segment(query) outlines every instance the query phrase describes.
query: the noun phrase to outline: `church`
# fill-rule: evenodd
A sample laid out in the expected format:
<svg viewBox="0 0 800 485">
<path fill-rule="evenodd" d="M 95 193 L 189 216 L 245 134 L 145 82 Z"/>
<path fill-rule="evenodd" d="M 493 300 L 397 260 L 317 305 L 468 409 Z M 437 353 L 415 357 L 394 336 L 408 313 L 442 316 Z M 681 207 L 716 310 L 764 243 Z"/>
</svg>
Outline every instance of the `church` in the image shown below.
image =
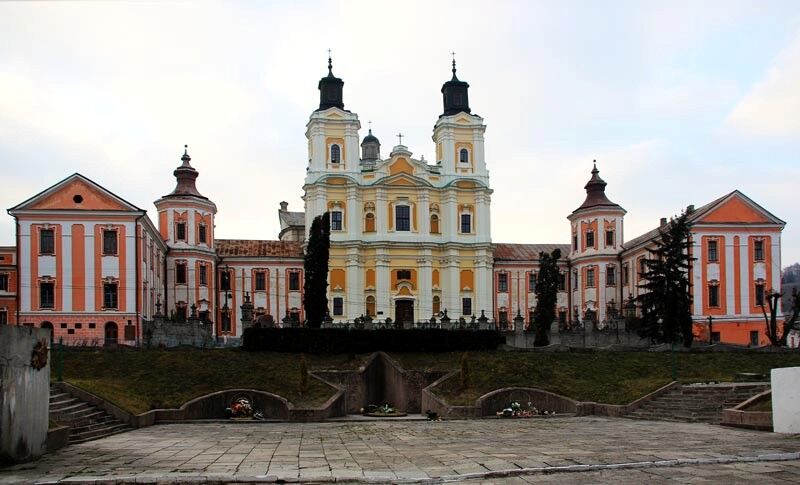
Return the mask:
<svg viewBox="0 0 800 485">
<path fill-rule="evenodd" d="M 623 207 L 611 200 L 596 165 L 587 175 L 586 196 L 566 218 L 563 244 L 505 244 L 491 241 L 491 185 L 484 150 L 485 119 L 471 112 L 468 83 L 458 78 L 454 60 L 451 78 L 442 84 L 442 111 L 433 127 L 436 160 L 416 159 L 409 148 L 399 143 L 387 151 L 369 128 L 365 137 L 357 114 L 344 107 L 344 81 L 334 75 L 330 58 L 327 75 L 318 80 L 319 105 L 310 115 L 305 131 L 309 156 L 303 188 L 304 212 L 294 212 L 283 202 L 278 211 L 281 230 L 276 240 L 216 239 L 215 231 L 216 204 L 197 189 L 198 173 L 186 148 L 174 173 L 176 188 L 154 202 L 158 214 L 154 223 L 145 211 L 77 173 L 7 210 L 17 223 L 16 246 L 0 247 L 0 323 L 45 327 L 68 342 L 137 344 L 142 341 L 144 324 L 163 314 L 176 323 L 195 318 L 209 325 L 218 341 L 235 341 L 243 331 L 242 305 L 251 303 L 256 316 L 270 317 L 277 323 L 303 322 L 303 250 L 313 218 L 328 212 L 331 230 L 328 309 L 332 322 L 349 322 L 366 315 L 404 327 L 446 315 L 452 320 L 484 315 L 502 329 L 509 329 L 515 318 L 530 322 L 536 304 L 535 289 L 540 253 L 561 250 L 557 313 L 560 326 L 591 325 L 600 329 L 621 312 L 636 312 L 634 298 L 639 294 L 645 260 L 666 221 L 639 237 L 625 239 Z M 780 238 L 785 223 L 736 189 L 703 205 L 685 207 L 691 225 L 693 315 L 697 338 L 755 346 L 767 343 L 760 304 L 771 289 L 780 290 Z"/>
</svg>

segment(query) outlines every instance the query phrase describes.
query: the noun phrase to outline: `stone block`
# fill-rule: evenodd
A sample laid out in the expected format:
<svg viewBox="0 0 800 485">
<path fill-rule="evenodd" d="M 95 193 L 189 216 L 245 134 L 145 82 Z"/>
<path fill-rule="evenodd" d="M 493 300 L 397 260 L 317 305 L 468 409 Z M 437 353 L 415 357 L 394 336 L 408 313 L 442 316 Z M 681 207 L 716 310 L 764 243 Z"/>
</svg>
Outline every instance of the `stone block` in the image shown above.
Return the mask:
<svg viewBox="0 0 800 485">
<path fill-rule="evenodd" d="M 788 368 L 777 368 L 771 370 L 772 403 L 773 413 L 773 428 L 776 433 L 800 433 L 800 367 L 790 367 Z"/>
</svg>

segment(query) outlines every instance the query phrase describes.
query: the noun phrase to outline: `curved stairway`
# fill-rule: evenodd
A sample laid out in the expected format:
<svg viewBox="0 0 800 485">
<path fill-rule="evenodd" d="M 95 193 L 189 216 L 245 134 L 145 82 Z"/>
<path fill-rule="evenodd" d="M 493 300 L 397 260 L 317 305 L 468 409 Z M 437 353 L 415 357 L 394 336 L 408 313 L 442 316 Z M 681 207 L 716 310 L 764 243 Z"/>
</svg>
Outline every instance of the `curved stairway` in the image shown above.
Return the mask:
<svg viewBox="0 0 800 485">
<path fill-rule="evenodd" d="M 51 420 L 70 427 L 69 444 L 80 443 L 135 429 L 129 425 L 121 421 L 105 411 L 78 399 L 54 386 L 50 386 L 50 394 L 49 415 Z"/>
<path fill-rule="evenodd" d="M 726 383 L 702 385 L 685 385 L 676 387 L 665 393 L 645 403 L 624 416 L 629 418 L 668 421 L 701 422 L 716 424 L 720 423 L 723 409 L 730 408 L 769 388 L 769 383 Z"/>
</svg>

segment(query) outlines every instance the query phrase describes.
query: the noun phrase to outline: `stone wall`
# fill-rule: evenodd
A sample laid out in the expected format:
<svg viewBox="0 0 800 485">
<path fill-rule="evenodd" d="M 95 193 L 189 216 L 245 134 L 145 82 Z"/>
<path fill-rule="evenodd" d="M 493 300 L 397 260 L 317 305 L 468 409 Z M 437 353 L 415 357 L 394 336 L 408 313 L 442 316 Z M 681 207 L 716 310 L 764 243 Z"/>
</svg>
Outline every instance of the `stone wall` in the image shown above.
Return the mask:
<svg viewBox="0 0 800 485">
<path fill-rule="evenodd" d="M 212 335 L 213 324 L 202 323 L 199 319 L 188 319 L 186 323 L 179 323 L 166 320 L 162 317 L 156 317 L 151 321 L 143 321 L 143 345 L 146 347 L 166 347 L 189 346 L 202 348 L 215 346 L 216 344 Z"/>
<path fill-rule="evenodd" d="M 48 428 L 49 392 L 50 366 L 49 361 L 50 330 L 23 326 L 0 325 L 0 461 L 11 462 L 25 461 L 37 458 L 45 452 Z M 43 365 L 40 369 L 35 368 L 34 350 L 38 344 L 42 350 L 36 355 L 36 360 Z"/>
<path fill-rule="evenodd" d="M 775 368 L 771 370 L 771 380 L 773 425 L 774 431 L 778 433 L 800 433 L 800 367 L 788 367 L 786 368 Z"/>
</svg>

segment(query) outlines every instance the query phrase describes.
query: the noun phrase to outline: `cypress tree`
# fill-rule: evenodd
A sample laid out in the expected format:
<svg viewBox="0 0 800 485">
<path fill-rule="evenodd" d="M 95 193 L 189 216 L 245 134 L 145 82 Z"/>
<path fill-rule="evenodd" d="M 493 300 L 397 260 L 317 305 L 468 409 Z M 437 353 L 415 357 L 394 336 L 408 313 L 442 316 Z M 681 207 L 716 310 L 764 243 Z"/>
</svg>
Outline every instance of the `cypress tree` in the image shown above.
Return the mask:
<svg viewBox="0 0 800 485">
<path fill-rule="evenodd" d="M 328 305 L 327 295 L 330 240 L 330 224 L 329 213 L 327 212 L 313 220 L 309 234 L 309 238 L 304 259 L 304 271 L 305 275 L 303 303 L 305 310 L 307 326 L 313 328 L 320 328 L 324 318 L 327 313 Z"/>
<path fill-rule="evenodd" d="M 556 310 L 559 274 L 558 263 L 562 252 L 558 249 L 554 249 L 551 254 L 541 252 L 539 257 L 540 261 L 540 266 L 535 292 L 537 300 L 536 306 L 534 312 L 535 337 L 534 342 L 534 346 L 545 346 L 549 344 L 549 336 L 552 322 L 556 319 Z"/>
</svg>

